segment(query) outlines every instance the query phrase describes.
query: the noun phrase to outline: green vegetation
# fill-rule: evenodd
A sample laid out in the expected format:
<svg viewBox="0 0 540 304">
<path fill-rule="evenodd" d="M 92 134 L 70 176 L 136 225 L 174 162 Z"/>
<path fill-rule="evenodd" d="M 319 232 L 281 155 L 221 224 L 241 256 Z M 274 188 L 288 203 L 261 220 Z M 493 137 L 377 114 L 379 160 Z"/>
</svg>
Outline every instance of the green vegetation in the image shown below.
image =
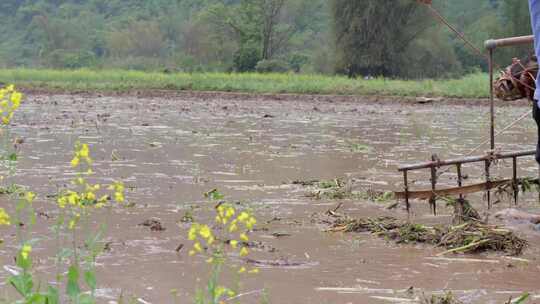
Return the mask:
<svg viewBox="0 0 540 304">
<path fill-rule="evenodd" d="M 337 73 L 407 78 L 430 78 L 453 77 L 486 69 L 485 60 L 473 52 L 449 30 L 436 21 L 425 7 L 412 0 L 161 0 L 1 0 L 0 7 L 0 67 L 9 68 L 19 67 L 65 69 L 91 68 L 183 72 L 280 72 L 287 71 L 310 74 L 330 74 Z M 515 0 L 456 0 L 452 1 L 434 0 L 434 6 L 477 46 L 481 49 L 484 39 L 530 33 L 527 1 Z M 497 51 L 497 61 L 503 66 L 513 58 L 527 55 L 527 49 Z"/>
<path fill-rule="evenodd" d="M 3 187 L 3 194 L 10 196 L 4 201 L 12 206 L 6 205 L 6 209 L 0 207 L 0 226 L 14 226 L 16 230 L 16 243 L 8 245 L 17 248 L 15 260 L 16 270 L 11 272 L 7 279 L 6 289 L 14 292 L 12 297 L 9 293 L 0 296 L 0 303 L 28 303 L 43 304 L 70 303 L 91 304 L 96 303 L 97 278 L 95 269 L 97 256 L 105 249 L 102 237 L 105 229 L 104 224 L 95 229 L 88 220 L 95 210 L 106 207 L 112 208 L 111 200 L 121 205 L 125 200 L 124 193 L 124 183 L 115 181 L 110 185 L 91 184 L 87 180 L 93 175 L 92 162 L 88 145 L 77 142 L 70 165 L 76 174 L 69 186 L 61 189 L 57 195 L 56 210 L 58 215 L 54 224 L 50 224 L 49 228 L 56 234 L 56 255 L 48 256 L 47 260 L 54 261 L 56 272 L 55 280 L 58 284 L 44 284 L 36 272 L 34 266 L 33 247 L 42 240 L 34 238 L 33 229 L 36 223 L 36 212 L 34 204 L 37 197 L 35 193 L 15 184 Z M 13 141 L 10 132 L 10 124 L 24 96 L 11 85 L 0 89 L 0 158 L 9 162 L 0 162 L 0 167 L 7 175 L 2 175 L 0 180 L 4 181 L 5 176 L 10 183 L 16 169 L 16 155 L 9 143 Z M 58 285 L 65 286 L 65 294 L 61 290 Z M 11 298 L 16 295 L 16 299 Z"/>
<path fill-rule="evenodd" d="M 194 245 L 189 252 L 190 256 L 204 258 L 209 266 L 208 279 L 205 288 L 196 290 L 195 304 L 213 304 L 224 303 L 231 300 L 241 292 L 237 287 L 225 286 L 226 276 L 224 271 L 235 274 L 237 283 L 242 275 L 259 273 L 259 268 L 251 267 L 245 262 L 232 258 L 234 256 L 247 257 L 250 253 L 249 234 L 254 228 L 257 221 L 249 210 L 239 210 L 231 204 L 219 201 L 225 197 L 215 189 L 204 194 L 214 203 L 219 202 L 215 209 L 215 220 L 213 225 L 202 224 L 196 222 L 192 223 L 188 233 L 188 238 Z"/>
<path fill-rule="evenodd" d="M 325 94 L 348 95 L 370 95 L 374 94 L 400 96 L 438 96 L 472 98 L 488 97 L 488 76 L 482 73 L 470 74 L 460 79 L 424 80 L 420 81 L 408 80 L 395 80 L 380 78 L 366 80 L 362 79 L 352 79 L 342 76 L 335 76 L 299 74 L 215 73 L 165 73 L 117 70 L 46 70 L 24 69 L 5 69 L 0 71 L 0 82 L 16 83 L 21 87 L 32 88 L 57 89 L 71 91 L 84 90 L 123 91 L 134 89 L 156 89 L 264 93 Z"/>
<path fill-rule="evenodd" d="M 292 70 L 315 70 L 321 73 L 318 60 L 326 61 L 330 60 L 323 45 L 328 45 L 326 37 L 328 16 L 325 0 L 93 0 L 86 1 L 73 0 L 2 0 L 0 4 L 0 25 L 4 29 L 0 35 L 0 65 L 11 67 L 16 66 L 60 68 L 99 67 L 146 70 L 166 69 L 180 71 L 253 71 L 260 60 L 280 61 Z"/>
</svg>

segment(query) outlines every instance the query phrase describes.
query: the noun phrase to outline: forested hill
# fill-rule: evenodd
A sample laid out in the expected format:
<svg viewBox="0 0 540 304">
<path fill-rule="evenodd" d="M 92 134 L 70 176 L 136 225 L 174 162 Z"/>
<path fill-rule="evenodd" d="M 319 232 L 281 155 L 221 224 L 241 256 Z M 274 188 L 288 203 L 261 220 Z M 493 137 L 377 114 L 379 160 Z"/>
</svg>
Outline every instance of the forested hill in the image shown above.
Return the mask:
<svg viewBox="0 0 540 304">
<path fill-rule="evenodd" d="M 15 66 L 69 68 L 88 67 L 183 71 L 290 71 L 312 73 L 380 74 L 387 76 L 412 77 L 429 77 L 453 75 L 480 68 L 483 63 L 446 29 L 435 22 L 424 7 L 411 0 L 1 0 L 0 5 L 0 66 L 9 67 Z M 527 5 L 525 0 L 434 0 L 434 6 L 438 9 L 480 46 L 487 37 L 530 33 Z M 359 39 L 381 29 L 389 35 L 382 35 L 371 41 Z M 405 39 L 401 48 L 395 49 L 396 40 Z M 402 13 L 406 9 L 411 12 L 409 20 Z M 501 58 L 511 54 L 501 53 Z"/>
</svg>

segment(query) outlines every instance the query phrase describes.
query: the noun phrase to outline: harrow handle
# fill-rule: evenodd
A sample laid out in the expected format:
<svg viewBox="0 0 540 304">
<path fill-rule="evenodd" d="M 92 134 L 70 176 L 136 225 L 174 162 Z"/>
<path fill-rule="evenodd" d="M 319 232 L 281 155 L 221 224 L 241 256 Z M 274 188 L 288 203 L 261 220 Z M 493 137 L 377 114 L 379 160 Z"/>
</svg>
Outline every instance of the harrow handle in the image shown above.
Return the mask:
<svg viewBox="0 0 540 304">
<path fill-rule="evenodd" d="M 530 35 L 526 36 L 521 36 L 508 38 L 496 39 L 492 39 L 485 41 L 484 45 L 487 50 L 493 50 L 499 47 L 515 46 L 518 45 L 530 44 L 534 42 L 534 36 Z"/>
</svg>

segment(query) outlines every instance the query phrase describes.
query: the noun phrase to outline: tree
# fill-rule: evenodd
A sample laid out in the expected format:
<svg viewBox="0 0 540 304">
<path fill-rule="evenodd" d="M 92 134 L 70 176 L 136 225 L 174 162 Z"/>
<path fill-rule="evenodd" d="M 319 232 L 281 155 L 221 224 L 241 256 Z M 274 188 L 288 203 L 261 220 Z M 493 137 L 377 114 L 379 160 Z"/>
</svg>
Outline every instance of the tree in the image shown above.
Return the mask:
<svg viewBox="0 0 540 304">
<path fill-rule="evenodd" d="M 254 61 L 255 65 L 248 67 L 244 65 L 243 69 L 248 68 L 252 71 L 259 60 L 269 60 L 273 58 L 282 51 L 286 49 L 291 38 L 299 29 L 296 24 L 287 20 L 284 12 L 284 8 L 294 1 L 288 0 L 240 0 L 237 4 L 228 6 L 223 3 L 216 4 L 209 10 L 212 17 L 209 21 L 213 23 L 215 27 L 224 30 L 223 34 L 232 36 L 238 42 L 238 50 L 235 56 L 237 59 L 249 57 L 249 60 L 237 60 L 245 63 Z"/>
<path fill-rule="evenodd" d="M 345 73 L 352 77 L 362 74 L 369 75 L 398 76 L 400 69 L 398 59 L 403 51 L 427 29 L 434 24 L 426 14 L 425 8 L 414 1 L 406 0 L 332 0 L 332 13 L 336 47 L 336 72 Z"/>
</svg>

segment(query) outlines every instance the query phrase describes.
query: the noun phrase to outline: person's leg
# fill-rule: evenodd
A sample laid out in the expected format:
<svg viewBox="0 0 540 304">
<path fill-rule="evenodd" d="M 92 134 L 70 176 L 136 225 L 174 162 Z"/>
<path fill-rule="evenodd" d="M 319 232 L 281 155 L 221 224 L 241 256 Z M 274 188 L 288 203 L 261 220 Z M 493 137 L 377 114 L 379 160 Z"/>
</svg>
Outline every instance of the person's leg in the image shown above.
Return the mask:
<svg viewBox="0 0 540 304">
<path fill-rule="evenodd" d="M 531 18 L 531 25 L 534 37 L 534 44 L 535 54 L 540 61 L 540 0 L 529 0 L 529 6 Z M 540 90 L 535 90 L 534 98 L 533 103 L 533 117 L 536 122 L 538 130 L 538 135 L 536 155 L 536 160 L 540 165 L 540 111 L 538 103 L 540 99 Z M 538 83 L 540 82 L 537 76 L 536 83 L 536 88 L 539 87 Z"/>
<path fill-rule="evenodd" d="M 536 100 L 534 100 L 533 103 L 533 117 L 536 123 L 537 127 L 537 137 L 536 156 L 536 160 L 540 165 L 540 109 Z"/>
</svg>

